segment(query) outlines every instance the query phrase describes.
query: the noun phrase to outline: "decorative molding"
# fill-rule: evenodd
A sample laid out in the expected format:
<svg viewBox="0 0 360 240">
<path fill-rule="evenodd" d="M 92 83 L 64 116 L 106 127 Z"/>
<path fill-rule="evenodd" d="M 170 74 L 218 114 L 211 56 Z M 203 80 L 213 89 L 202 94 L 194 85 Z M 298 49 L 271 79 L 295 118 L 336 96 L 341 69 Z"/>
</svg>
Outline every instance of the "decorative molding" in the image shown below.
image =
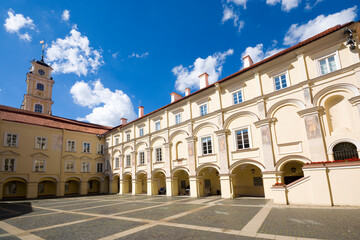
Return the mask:
<svg viewBox="0 0 360 240">
<path fill-rule="evenodd" d="M 309 108 L 302 110 L 301 110 L 297 112 L 300 117 L 302 118 L 306 116 L 317 114 L 320 114 L 321 115 L 325 113 L 325 111 L 324 107 L 320 106 L 316 106 L 316 107 Z"/>
</svg>

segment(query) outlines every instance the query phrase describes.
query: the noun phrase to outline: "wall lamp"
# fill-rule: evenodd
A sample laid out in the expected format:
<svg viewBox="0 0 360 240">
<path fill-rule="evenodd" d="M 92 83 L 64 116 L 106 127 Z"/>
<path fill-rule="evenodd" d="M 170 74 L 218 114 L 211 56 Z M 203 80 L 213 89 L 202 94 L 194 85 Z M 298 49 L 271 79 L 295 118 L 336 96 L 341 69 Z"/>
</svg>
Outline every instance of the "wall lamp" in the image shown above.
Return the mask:
<svg viewBox="0 0 360 240">
<path fill-rule="evenodd" d="M 344 33 L 344 35 L 348 35 L 348 40 L 346 41 L 346 45 L 351 45 L 348 47 L 352 50 L 354 50 L 356 48 L 355 43 L 355 41 L 353 39 L 353 34 L 355 31 L 356 30 L 352 30 L 348 28 L 345 28 Z"/>
<path fill-rule="evenodd" d="M 96 135 L 99 140 L 101 141 L 104 137 L 104 135 L 100 134 L 98 134 Z"/>
</svg>

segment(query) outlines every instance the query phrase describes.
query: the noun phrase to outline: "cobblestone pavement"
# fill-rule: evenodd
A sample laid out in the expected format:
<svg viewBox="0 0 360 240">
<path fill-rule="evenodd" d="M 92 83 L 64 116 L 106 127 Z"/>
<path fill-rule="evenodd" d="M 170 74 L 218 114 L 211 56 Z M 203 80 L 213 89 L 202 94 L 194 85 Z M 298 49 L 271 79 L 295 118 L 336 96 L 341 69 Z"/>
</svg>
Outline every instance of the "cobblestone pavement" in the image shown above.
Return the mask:
<svg viewBox="0 0 360 240">
<path fill-rule="evenodd" d="M 287 239 L 291 240 L 320 239 L 360 239 L 360 207 L 325 207 L 303 206 L 286 206 L 274 205 L 271 200 L 254 198 L 222 199 L 218 196 L 194 199 L 183 197 L 146 196 L 116 195 L 99 195 L 82 197 L 0 202 L 0 240 L 11 239 L 88 239 L 193 239 Z"/>
</svg>

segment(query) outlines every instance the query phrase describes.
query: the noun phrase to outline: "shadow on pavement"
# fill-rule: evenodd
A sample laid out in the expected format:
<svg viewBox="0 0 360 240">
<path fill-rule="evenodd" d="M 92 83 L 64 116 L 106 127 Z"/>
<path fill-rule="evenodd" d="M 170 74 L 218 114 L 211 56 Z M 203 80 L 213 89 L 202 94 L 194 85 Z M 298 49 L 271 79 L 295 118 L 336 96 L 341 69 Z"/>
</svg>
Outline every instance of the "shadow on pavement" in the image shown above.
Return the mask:
<svg viewBox="0 0 360 240">
<path fill-rule="evenodd" d="M 32 206 L 30 202 L 18 202 L 14 203 L 0 203 L 0 221 L 11 218 L 19 216 L 33 212 Z"/>
</svg>

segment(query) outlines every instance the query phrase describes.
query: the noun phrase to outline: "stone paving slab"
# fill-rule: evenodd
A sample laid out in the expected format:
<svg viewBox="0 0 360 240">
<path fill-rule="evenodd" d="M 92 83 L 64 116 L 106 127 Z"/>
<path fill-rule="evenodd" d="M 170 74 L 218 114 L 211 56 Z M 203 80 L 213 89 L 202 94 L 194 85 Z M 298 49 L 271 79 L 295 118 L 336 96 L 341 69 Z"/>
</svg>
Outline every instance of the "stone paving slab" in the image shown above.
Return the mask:
<svg viewBox="0 0 360 240">
<path fill-rule="evenodd" d="M 82 204 L 93 203 L 97 201 L 85 199 L 80 199 L 82 200 L 70 201 L 62 201 L 46 202 L 36 202 L 32 203 L 36 206 L 47 207 L 52 207 L 56 208 L 56 206 L 62 206 L 77 204 Z"/>
<path fill-rule="evenodd" d="M 144 210 L 120 215 L 123 216 L 135 218 L 138 218 L 154 220 L 158 220 L 174 215 L 191 210 L 196 209 L 194 208 L 199 208 L 199 205 L 181 204 L 173 204 L 171 205 L 167 205 Z"/>
<path fill-rule="evenodd" d="M 3 222 L 5 222 L 18 228 L 24 230 L 28 230 L 37 228 L 50 226 L 60 224 L 91 218 L 90 216 L 84 216 L 72 214 L 63 213 L 59 213 L 57 214 L 47 215 L 41 216 L 37 216 L 26 218 L 24 218 L 8 219 Z"/>
<path fill-rule="evenodd" d="M 228 206 L 223 206 L 217 205 L 212 207 L 205 209 L 171 221 L 172 222 L 188 224 L 220 228 L 230 229 L 237 230 L 241 230 L 256 214 L 261 208 L 248 207 Z"/>
<path fill-rule="evenodd" d="M 0 235 L 0 240 L 16 240 L 20 239 L 12 235 L 9 236 L 8 236 L 1 237 Z"/>
<path fill-rule="evenodd" d="M 61 210 L 73 210 L 85 208 L 99 206 L 109 204 L 111 204 L 111 202 L 107 201 L 93 201 L 91 202 L 82 203 L 71 205 L 66 205 L 64 206 L 58 205 L 54 207 L 49 207 L 51 208 Z M 46 207 L 48 207 L 47 205 Z M 119 202 L 120 204 L 120 201 Z"/>
<path fill-rule="evenodd" d="M 257 232 L 261 233 L 290 236 L 311 238 L 332 239 L 360 239 L 360 209 L 321 209 L 291 208 L 287 208 L 273 208 Z"/>
<path fill-rule="evenodd" d="M 226 204 L 243 205 L 264 205 L 270 200 L 266 199 L 246 199 L 238 198 L 236 199 L 225 199 L 221 201 L 216 203 L 217 204 L 221 205 L 222 204 Z"/>
<path fill-rule="evenodd" d="M 125 240 L 141 239 L 144 240 L 148 239 L 165 240 L 191 240 L 195 239 L 204 240 L 217 240 L 221 239 L 232 240 L 239 240 L 256 239 L 254 238 L 246 237 L 227 234 L 218 233 L 203 231 L 190 229 L 186 229 L 174 227 L 164 226 L 156 226 L 149 228 L 127 236 L 118 239 Z"/>
<path fill-rule="evenodd" d="M 100 219 L 92 220 L 87 222 L 70 225 L 62 227 L 59 227 L 42 231 L 37 231 L 32 233 L 45 239 L 52 240 L 62 240 L 83 239 L 90 240 L 97 239 L 111 235 L 132 228 L 142 225 L 142 223 L 127 221 L 111 219 L 102 218 Z"/>
<path fill-rule="evenodd" d="M 44 213 L 53 212 L 51 211 L 37 208 L 32 206 L 30 203 L 19 202 L 17 203 L 0 203 L 0 221 L 3 220 L 16 217 L 25 216 L 35 215 Z"/>
<path fill-rule="evenodd" d="M 154 206 L 158 205 L 156 203 L 138 202 L 128 202 L 130 203 L 115 205 L 107 206 L 89 209 L 79 210 L 75 212 L 79 212 L 94 213 L 99 214 L 114 214 L 124 212 L 126 211 L 138 209 L 146 207 Z"/>
<path fill-rule="evenodd" d="M 150 199 L 149 200 L 149 201 L 154 202 L 168 202 L 178 200 L 182 200 L 180 199 L 176 199 L 172 197 L 158 196 L 159 197 L 154 197 Z"/>
</svg>

